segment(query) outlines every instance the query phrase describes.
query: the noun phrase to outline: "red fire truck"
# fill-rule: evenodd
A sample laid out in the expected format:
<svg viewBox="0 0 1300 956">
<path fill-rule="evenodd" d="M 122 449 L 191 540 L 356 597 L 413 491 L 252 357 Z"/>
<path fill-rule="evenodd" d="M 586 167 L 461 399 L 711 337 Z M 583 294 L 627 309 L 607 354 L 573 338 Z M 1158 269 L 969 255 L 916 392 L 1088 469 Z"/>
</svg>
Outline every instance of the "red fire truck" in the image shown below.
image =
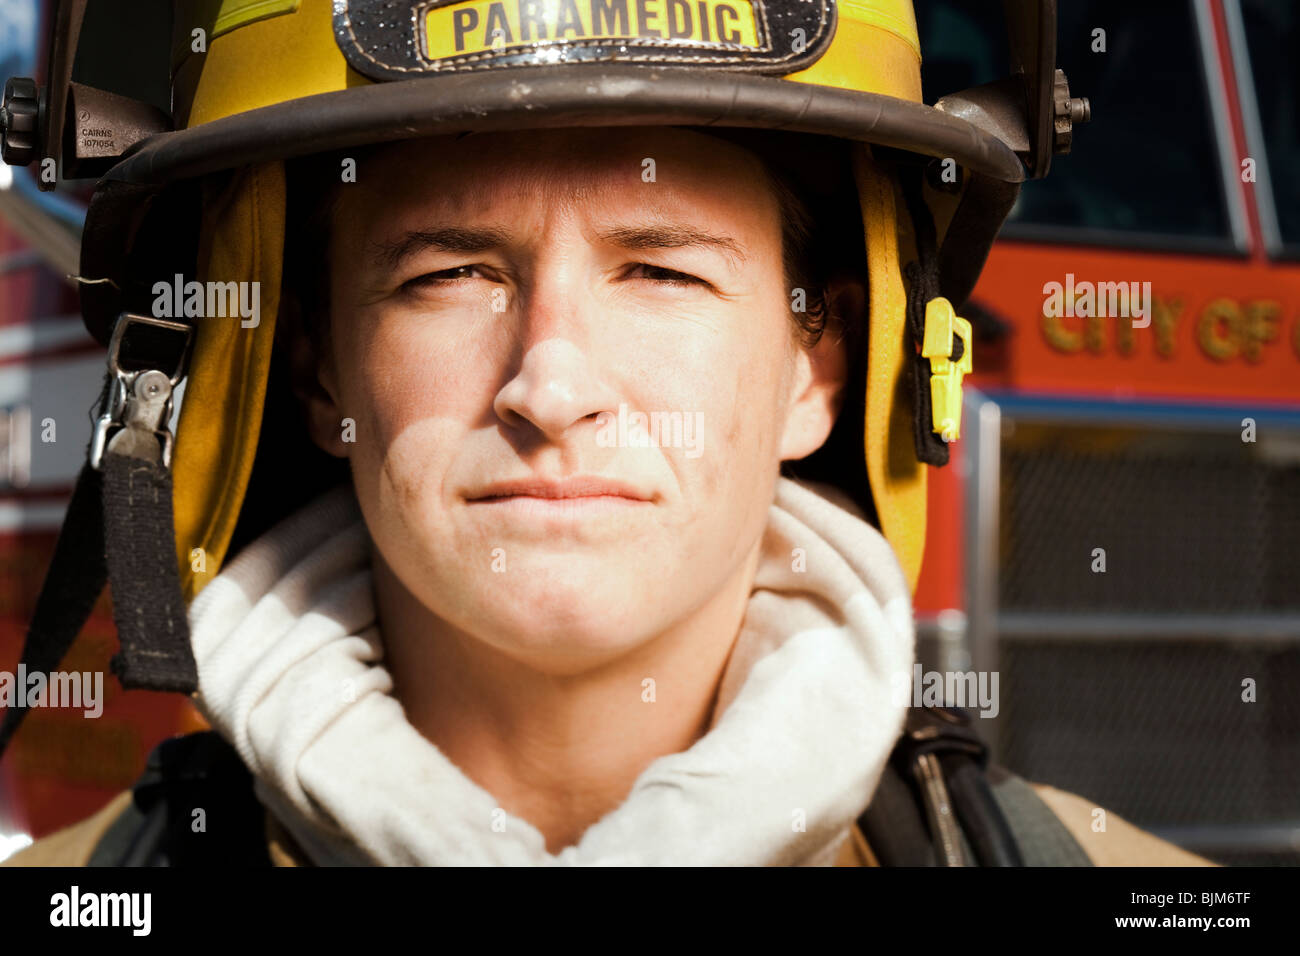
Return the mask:
<svg viewBox="0 0 1300 956">
<path fill-rule="evenodd" d="M 926 560 L 916 598 L 923 657 L 938 671 L 998 672 L 1001 707 L 981 725 L 999 760 L 1023 775 L 1077 792 L 1196 852 L 1230 863 L 1300 862 L 1300 414 L 1300 60 L 1300 6 L 1287 0 L 1093 0 L 1059 5 L 1059 59 L 1073 90 L 1090 98 L 1093 117 L 1045 180 L 1026 184 L 965 312 L 976 327 L 973 386 L 967 390 L 963 435 L 949 469 L 933 471 Z M 928 96 L 994 79 L 1003 54 L 974 3 L 917 3 Z M 1127 310 L 1107 308 L 1120 291 L 1135 292 Z"/>
</svg>

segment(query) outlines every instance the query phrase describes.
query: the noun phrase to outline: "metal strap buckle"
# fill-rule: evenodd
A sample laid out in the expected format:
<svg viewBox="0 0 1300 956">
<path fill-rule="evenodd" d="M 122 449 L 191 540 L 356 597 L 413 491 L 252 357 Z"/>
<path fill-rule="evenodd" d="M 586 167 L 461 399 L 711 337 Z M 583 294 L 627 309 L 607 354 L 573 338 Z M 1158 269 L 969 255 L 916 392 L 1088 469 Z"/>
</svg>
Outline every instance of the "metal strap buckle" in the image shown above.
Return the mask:
<svg viewBox="0 0 1300 956">
<path fill-rule="evenodd" d="M 192 327 L 187 324 L 130 313 L 122 313 L 115 324 L 108 351 L 107 362 L 112 378 L 105 405 L 95 423 L 90 452 L 90 465 L 100 470 L 105 451 L 163 464 L 163 469 L 170 469 L 173 437 L 167 426 L 175 388 L 183 380 L 193 333 Z M 181 335 L 179 356 L 171 373 L 150 367 L 129 368 L 131 348 L 126 336 L 134 330 L 135 336 Z M 110 439 L 109 431 L 119 429 Z"/>
</svg>

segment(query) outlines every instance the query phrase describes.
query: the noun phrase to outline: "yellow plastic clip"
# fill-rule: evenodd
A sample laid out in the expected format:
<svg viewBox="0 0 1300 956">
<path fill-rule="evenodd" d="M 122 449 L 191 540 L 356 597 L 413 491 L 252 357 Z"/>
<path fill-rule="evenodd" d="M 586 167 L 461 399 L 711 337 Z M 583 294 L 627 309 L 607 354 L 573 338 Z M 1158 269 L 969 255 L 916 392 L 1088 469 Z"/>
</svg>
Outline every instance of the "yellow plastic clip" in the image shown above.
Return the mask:
<svg viewBox="0 0 1300 956">
<path fill-rule="evenodd" d="M 972 328 L 970 322 L 956 315 L 953 307 L 947 298 L 937 297 L 927 302 L 922 356 L 930 360 L 931 374 L 932 427 L 947 443 L 960 438 L 962 410 L 962 383 L 964 376 L 972 371 Z M 954 351 L 954 336 L 961 340 L 963 347 L 960 359 L 954 361 L 949 358 Z"/>
</svg>

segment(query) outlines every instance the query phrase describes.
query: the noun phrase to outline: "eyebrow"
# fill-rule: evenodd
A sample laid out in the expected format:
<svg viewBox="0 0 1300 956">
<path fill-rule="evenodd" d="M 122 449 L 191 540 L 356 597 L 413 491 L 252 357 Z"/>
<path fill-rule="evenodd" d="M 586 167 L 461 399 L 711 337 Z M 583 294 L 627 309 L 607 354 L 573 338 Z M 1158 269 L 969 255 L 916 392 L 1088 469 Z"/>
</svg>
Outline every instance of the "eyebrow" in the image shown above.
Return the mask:
<svg viewBox="0 0 1300 956">
<path fill-rule="evenodd" d="M 634 250 L 693 247 L 712 249 L 726 257 L 733 267 L 749 260 L 740 245 L 730 237 L 706 232 L 689 226 L 679 225 L 618 227 L 599 234 L 600 239 L 625 249 Z"/>
<path fill-rule="evenodd" d="M 508 244 L 511 237 L 507 231 L 491 228 L 440 227 L 434 229 L 409 231 L 392 241 L 372 243 L 374 264 L 395 268 L 409 257 L 430 248 L 442 251 L 469 254 L 477 253 Z M 695 247 L 711 249 L 725 256 L 734 267 L 749 260 L 739 244 L 732 238 L 683 225 L 618 226 L 599 234 L 598 239 L 628 250 Z"/>
<path fill-rule="evenodd" d="M 448 252 L 465 253 L 476 253 L 508 244 L 511 235 L 502 230 L 486 228 L 441 227 L 433 229 L 409 231 L 391 242 L 377 242 L 372 244 L 373 253 L 372 260 L 375 264 L 395 268 L 409 257 L 430 248 Z"/>
</svg>

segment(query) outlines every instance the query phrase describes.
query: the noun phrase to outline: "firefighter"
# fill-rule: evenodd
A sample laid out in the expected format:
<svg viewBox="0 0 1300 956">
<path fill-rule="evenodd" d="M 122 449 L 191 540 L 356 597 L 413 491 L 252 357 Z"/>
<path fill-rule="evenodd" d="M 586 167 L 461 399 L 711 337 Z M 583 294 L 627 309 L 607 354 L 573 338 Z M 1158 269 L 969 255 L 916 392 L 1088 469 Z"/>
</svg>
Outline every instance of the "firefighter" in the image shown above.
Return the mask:
<svg viewBox="0 0 1300 956">
<path fill-rule="evenodd" d="M 961 382 L 973 363 L 971 325 L 956 314 L 1023 179 L 1041 175 L 1086 110 L 1051 68 L 1054 4 L 1025 5 L 1009 32 L 1022 70 L 1012 81 L 922 105 L 916 27 L 909 0 L 858 2 L 415 2 L 399 17 L 388 0 L 256 3 L 175 4 L 170 115 L 152 126 L 143 107 L 78 84 L 48 91 L 42 113 L 31 85 L 9 84 L 6 159 L 29 162 L 65 143 L 64 175 L 104 171 L 87 217 L 80 278 L 87 326 L 110 350 L 102 410 L 23 656 L 28 667 L 54 669 L 108 578 L 122 649 L 112 664 L 124 686 L 190 693 L 212 729 L 161 744 L 141 781 L 94 816 L 17 854 L 12 864 L 576 864 L 1029 865 L 1205 863 L 1075 796 L 996 768 L 964 712 L 911 706 L 892 690 L 915 658 L 910 602 L 924 547 L 926 468 L 943 466 L 961 431 Z M 167 418 L 181 381 L 186 388 L 174 445 Z M 23 711 L 10 708 L 0 742 L 12 735 Z"/>
</svg>

